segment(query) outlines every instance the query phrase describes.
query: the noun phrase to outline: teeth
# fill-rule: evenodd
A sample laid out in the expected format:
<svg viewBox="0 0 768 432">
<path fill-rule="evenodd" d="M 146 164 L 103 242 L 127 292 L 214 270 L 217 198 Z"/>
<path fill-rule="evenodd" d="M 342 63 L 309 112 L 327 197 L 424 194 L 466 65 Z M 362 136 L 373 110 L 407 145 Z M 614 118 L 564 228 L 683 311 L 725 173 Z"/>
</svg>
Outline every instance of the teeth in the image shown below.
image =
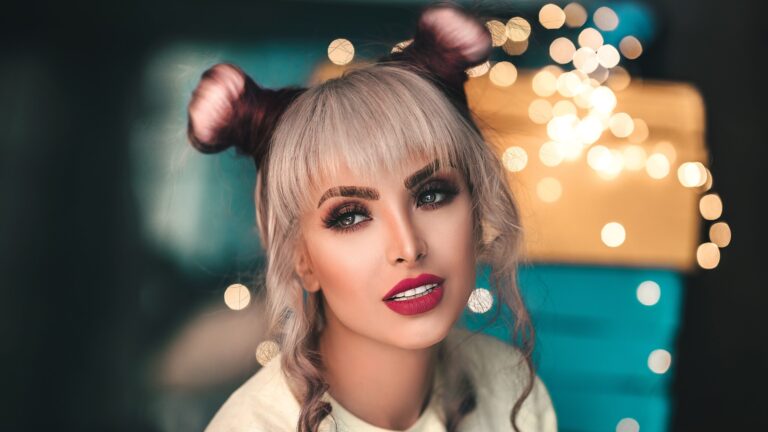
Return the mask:
<svg viewBox="0 0 768 432">
<path fill-rule="evenodd" d="M 406 291 L 400 293 L 392 297 L 395 301 L 401 301 L 427 294 L 427 293 L 432 291 L 438 284 L 429 284 L 410 289 Z"/>
</svg>

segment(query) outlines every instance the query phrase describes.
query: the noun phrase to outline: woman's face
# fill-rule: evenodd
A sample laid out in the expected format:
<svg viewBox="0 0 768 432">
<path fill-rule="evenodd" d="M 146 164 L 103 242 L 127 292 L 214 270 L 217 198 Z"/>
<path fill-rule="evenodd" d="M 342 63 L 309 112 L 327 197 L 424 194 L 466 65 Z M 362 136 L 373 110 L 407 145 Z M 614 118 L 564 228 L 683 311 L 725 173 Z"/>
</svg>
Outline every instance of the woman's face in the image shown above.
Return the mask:
<svg viewBox="0 0 768 432">
<path fill-rule="evenodd" d="M 409 163 L 406 177 L 398 177 L 383 171 L 378 172 L 373 183 L 366 184 L 351 173 L 347 167 L 342 167 L 338 177 L 320 187 L 313 201 L 313 209 L 304 215 L 301 225 L 304 241 L 297 268 L 308 291 L 322 290 L 329 330 L 338 325 L 345 330 L 377 341 L 404 348 L 426 348 L 442 340 L 463 311 L 475 282 L 475 262 L 471 197 L 462 174 L 451 166 L 435 168 L 436 164 L 425 158 Z M 444 280 L 423 296 L 395 304 L 385 298 L 398 283 L 425 274 L 434 275 Z"/>
</svg>

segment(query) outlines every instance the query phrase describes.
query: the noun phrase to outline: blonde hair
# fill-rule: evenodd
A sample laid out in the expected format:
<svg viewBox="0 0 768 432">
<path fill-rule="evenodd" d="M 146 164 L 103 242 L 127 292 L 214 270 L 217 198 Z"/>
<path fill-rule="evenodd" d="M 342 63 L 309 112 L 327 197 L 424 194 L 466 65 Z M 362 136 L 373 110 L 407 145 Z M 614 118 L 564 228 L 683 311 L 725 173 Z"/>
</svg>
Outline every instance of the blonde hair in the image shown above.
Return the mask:
<svg viewBox="0 0 768 432">
<path fill-rule="evenodd" d="M 406 161 L 423 157 L 439 161 L 441 166 L 453 165 L 463 173 L 472 198 L 477 263 L 489 264 L 491 289 L 499 305 L 507 305 L 514 314 L 513 335 L 518 336 L 529 375 L 528 383 L 511 410 L 510 420 L 515 431 L 517 412 L 532 388 L 535 374 L 531 358 L 534 338 L 533 327 L 517 285 L 517 268 L 522 238 L 518 210 L 507 183 L 505 171 L 498 157 L 488 145 L 471 119 L 466 118 L 435 84 L 403 63 L 392 62 L 384 64 L 378 63 L 348 71 L 343 76 L 310 88 L 291 103 L 275 129 L 265 167 L 258 172 L 256 199 L 258 225 L 267 260 L 265 286 L 271 332 L 281 345 L 282 365 L 293 390 L 302 403 L 297 431 L 316 431 L 321 421 L 331 413 L 331 406 L 321 398 L 328 387 L 322 377 L 322 360 L 318 352 L 317 339 L 324 325 L 321 292 L 307 295 L 295 270 L 295 254 L 302 241 L 298 220 L 312 205 L 311 198 L 320 180 L 333 179 L 342 161 L 356 175 L 370 181 L 372 173 L 381 168 L 403 175 Z M 443 404 L 448 430 L 456 430 L 461 419 L 475 407 L 475 392 L 466 372 L 459 368 L 444 368 L 459 371 L 445 382 L 456 391 L 446 391 Z"/>
</svg>

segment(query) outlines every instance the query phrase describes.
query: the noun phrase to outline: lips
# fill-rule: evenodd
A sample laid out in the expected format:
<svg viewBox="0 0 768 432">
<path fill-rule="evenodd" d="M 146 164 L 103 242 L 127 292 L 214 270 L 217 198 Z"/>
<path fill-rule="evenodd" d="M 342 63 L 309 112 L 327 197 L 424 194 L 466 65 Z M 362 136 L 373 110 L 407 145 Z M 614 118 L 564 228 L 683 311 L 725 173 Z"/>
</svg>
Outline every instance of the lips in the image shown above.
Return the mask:
<svg viewBox="0 0 768 432">
<path fill-rule="evenodd" d="M 392 301 L 391 298 L 398 294 L 421 286 L 433 284 L 441 284 L 444 280 L 443 278 L 429 273 L 423 273 L 414 278 L 404 279 L 394 286 L 382 299 L 384 301 Z"/>
</svg>

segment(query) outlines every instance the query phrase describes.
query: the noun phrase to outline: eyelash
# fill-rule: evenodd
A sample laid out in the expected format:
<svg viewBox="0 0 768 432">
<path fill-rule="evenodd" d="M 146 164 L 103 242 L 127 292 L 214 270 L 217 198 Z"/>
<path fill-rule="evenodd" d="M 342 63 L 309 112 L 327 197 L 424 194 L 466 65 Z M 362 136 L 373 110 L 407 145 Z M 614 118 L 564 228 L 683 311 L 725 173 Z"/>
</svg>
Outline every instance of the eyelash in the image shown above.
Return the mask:
<svg viewBox="0 0 768 432">
<path fill-rule="evenodd" d="M 344 227 L 340 222 L 343 219 L 352 215 L 362 215 L 369 217 L 369 213 L 365 207 L 357 203 L 351 203 L 338 208 L 332 211 L 330 215 L 323 221 L 326 228 L 342 233 L 348 233 L 357 230 L 363 225 L 365 221 Z M 428 209 L 433 209 L 438 208 L 448 203 L 459 193 L 459 189 L 450 182 L 442 181 L 436 181 L 426 185 L 414 198 L 420 197 L 426 194 L 444 194 L 445 198 L 442 201 L 422 204 L 418 208 L 425 207 Z"/>
</svg>

